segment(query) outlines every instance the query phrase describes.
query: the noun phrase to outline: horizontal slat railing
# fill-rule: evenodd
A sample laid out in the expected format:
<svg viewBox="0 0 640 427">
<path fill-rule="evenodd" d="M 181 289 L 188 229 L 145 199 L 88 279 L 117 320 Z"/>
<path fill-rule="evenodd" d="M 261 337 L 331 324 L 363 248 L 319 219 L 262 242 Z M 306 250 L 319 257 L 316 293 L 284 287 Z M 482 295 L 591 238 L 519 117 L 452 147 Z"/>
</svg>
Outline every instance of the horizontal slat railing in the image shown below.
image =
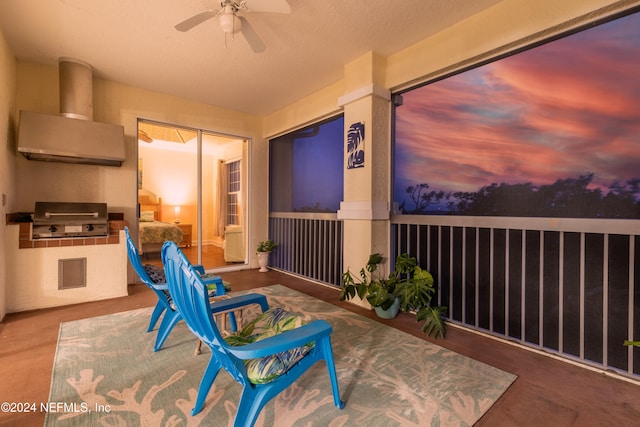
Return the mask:
<svg viewBox="0 0 640 427">
<path fill-rule="evenodd" d="M 604 369 L 612 369 L 634 378 L 640 378 L 640 348 L 622 346 L 625 339 L 640 340 L 640 258 L 637 247 L 640 243 L 640 220 L 597 220 L 583 219 L 438 216 L 403 216 L 392 218 L 392 246 L 396 255 L 405 252 L 417 257 L 421 265 L 432 273 L 437 284 L 439 304 L 448 306 L 449 321 Z"/>
<path fill-rule="evenodd" d="M 338 220 L 336 214 L 300 213 L 271 213 L 269 220 L 269 238 L 278 243 L 278 247 L 272 252 L 269 263 L 271 267 L 335 286 L 339 286 L 341 277 L 343 262 L 342 241 L 343 237 L 342 222 Z"/>
</svg>

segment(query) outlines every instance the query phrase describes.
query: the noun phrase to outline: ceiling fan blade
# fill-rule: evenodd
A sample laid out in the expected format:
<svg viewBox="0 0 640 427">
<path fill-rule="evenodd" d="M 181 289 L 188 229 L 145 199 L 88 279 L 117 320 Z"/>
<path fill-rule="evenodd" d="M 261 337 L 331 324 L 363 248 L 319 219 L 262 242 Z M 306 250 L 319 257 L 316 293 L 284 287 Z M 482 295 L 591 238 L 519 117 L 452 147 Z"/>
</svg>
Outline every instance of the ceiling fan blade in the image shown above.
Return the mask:
<svg viewBox="0 0 640 427">
<path fill-rule="evenodd" d="M 239 17 L 242 22 L 241 32 L 254 52 L 259 53 L 263 52 L 266 48 L 265 44 L 260 37 L 255 31 L 248 21 L 243 17 Z"/>
<path fill-rule="evenodd" d="M 249 11 L 254 12 L 261 12 L 278 13 L 287 14 L 291 13 L 291 9 L 289 4 L 288 4 L 287 0 L 245 0 L 244 4 Z"/>
<path fill-rule="evenodd" d="M 146 143 L 152 143 L 154 140 L 143 130 L 139 129 L 138 132 L 138 139 L 141 140 Z"/>
<path fill-rule="evenodd" d="M 197 14 L 175 25 L 175 29 L 179 31 L 184 32 L 188 31 L 194 27 L 214 17 L 218 14 L 219 10 L 208 10 Z"/>
</svg>

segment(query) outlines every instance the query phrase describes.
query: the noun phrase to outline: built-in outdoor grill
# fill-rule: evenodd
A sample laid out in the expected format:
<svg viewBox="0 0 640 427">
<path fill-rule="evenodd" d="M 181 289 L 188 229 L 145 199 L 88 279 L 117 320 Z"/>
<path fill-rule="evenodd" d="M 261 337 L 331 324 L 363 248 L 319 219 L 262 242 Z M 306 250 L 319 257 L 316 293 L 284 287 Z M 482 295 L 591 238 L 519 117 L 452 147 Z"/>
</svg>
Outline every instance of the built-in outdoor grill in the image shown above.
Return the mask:
<svg viewBox="0 0 640 427">
<path fill-rule="evenodd" d="M 49 238 L 80 237 L 107 236 L 109 233 L 107 203 L 48 202 L 36 202 L 33 220 L 32 239 Z"/>
</svg>

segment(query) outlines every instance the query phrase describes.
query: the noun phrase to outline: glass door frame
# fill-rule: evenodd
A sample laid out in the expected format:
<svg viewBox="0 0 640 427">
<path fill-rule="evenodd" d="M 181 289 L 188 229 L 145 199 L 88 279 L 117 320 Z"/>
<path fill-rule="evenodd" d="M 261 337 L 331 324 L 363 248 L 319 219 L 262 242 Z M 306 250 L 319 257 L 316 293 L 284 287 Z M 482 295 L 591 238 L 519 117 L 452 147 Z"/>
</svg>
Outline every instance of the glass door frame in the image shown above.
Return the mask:
<svg viewBox="0 0 640 427">
<path fill-rule="evenodd" d="M 202 264 L 203 258 L 203 192 L 203 135 L 207 134 L 215 137 L 226 138 L 242 142 L 241 154 L 239 158 L 241 162 L 241 197 L 243 207 L 241 214 L 241 221 L 244 231 L 242 238 L 244 247 L 245 261 L 236 265 L 225 265 L 205 266 L 206 270 L 225 271 L 231 271 L 246 268 L 249 262 L 249 256 L 247 244 L 249 233 L 249 205 L 250 159 L 252 139 L 251 138 L 182 125 L 138 117 L 137 121 L 138 135 L 140 130 L 140 123 L 182 129 L 196 133 L 196 237 L 197 264 Z M 136 159 L 140 159 L 139 149 L 141 140 L 137 136 L 136 153 Z M 136 173 L 136 188 L 138 188 L 140 175 Z M 138 204 L 138 191 L 136 191 L 136 207 Z M 139 222 L 139 213 L 135 220 Z M 226 217 L 221 220 L 226 222 Z"/>
</svg>

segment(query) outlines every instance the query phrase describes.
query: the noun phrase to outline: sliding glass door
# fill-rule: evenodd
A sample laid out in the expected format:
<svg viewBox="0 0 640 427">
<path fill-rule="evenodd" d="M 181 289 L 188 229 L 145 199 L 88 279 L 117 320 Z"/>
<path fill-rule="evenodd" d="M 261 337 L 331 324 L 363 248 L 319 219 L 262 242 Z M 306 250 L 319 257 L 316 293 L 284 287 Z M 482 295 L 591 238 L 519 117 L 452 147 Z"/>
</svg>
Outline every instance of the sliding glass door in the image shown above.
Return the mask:
<svg viewBox="0 0 640 427">
<path fill-rule="evenodd" d="M 247 260 L 246 247 L 246 170 L 248 147 L 248 140 L 212 132 L 143 120 L 138 122 L 138 173 L 137 177 L 139 214 L 139 247 L 146 261 L 160 264 L 160 250 L 164 241 L 172 240 L 179 244 L 191 262 L 201 264 L 207 269 L 217 268 L 244 264 Z"/>
</svg>

